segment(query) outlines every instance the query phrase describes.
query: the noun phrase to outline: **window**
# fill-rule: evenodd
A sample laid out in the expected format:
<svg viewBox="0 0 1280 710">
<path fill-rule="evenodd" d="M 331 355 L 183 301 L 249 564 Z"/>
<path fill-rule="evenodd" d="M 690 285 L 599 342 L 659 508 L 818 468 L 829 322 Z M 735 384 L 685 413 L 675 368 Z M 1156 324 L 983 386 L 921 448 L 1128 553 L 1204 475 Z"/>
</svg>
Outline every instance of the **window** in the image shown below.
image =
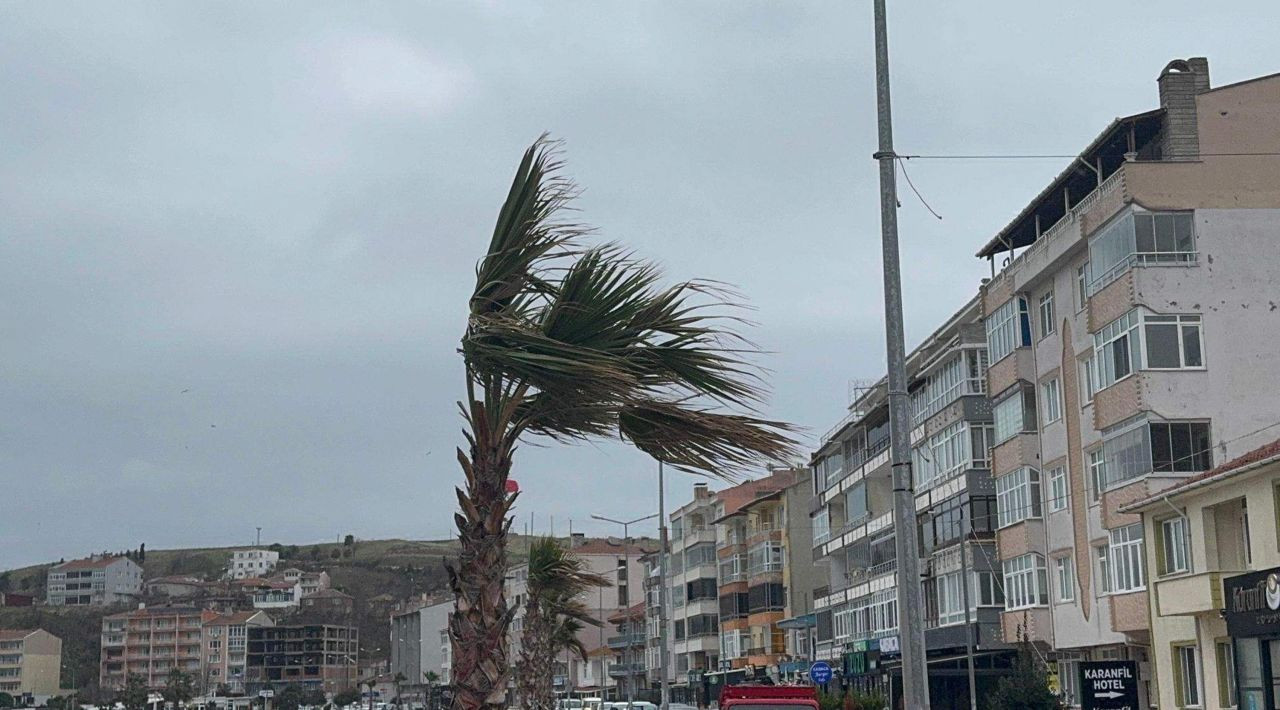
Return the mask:
<svg viewBox="0 0 1280 710">
<path fill-rule="evenodd" d="M 1094 340 L 1097 374 L 1096 389 L 1104 389 L 1127 377 L 1140 367 L 1139 359 L 1140 349 L 1139 327 L 1140 315 L 1137 310 L 1132 310 L 1104 327 L 1093 336 Z"/>
<path fill-rule="evenodd" d="M 1061 419 L 1062 415 L 1060 382 L 1059 378 L 1053 378 L 1041 384 L 1042 421 L 1041 428 Z"/>
<path fill-rule="evenodd" d="M 825 507 L 812 516 L 813 544 L 816 546 L 828 540 L 831 536 L 830 519 L 830 511 Z M 721 564 L 723 569 L 723 561 Z"/>
<path fill-rule="evenodd" d="M 748 574 L 755 574 L 765 572 L 782 571 L 783 553 L 781 543 L 765 541 L 752 546 L 748 552 Z"/>
<path fill-rule="evenodd" d="M 988 436 L 987 427 L 976 425 L 972 426 L 961 420 L 932 435 L 913 448 L 913 467 L 918 492 L 922 491 L 951 478 L 966 470 L 987 467 L 986 454 Z"/>
<path fill-rule="evenodd" d="M 1218 681 L 1219 704 L 1223 707 L 1233 707 L 1236 703 L 1236 678 L 1234 654 L 1234 648 L 1231 641 L 1219 641 L 1215 644 Z"/>
<path fill-rule="evenodd" d="M 998 520 L 999 527 L 1005 527 L 1030 518 L 1041 517 L 1039 472 L 1029 467 L 1024 467 L 996 479 Z"/>
<path fill-rule="evenodd" d="M 1158 523 L 1160 536 L 1160 552 L 1159 561 L 1161 574 L 1172 574 L 1190 571 L 1188 548 L 1188 526 L 1186 518 L 1179 516 Z"/>
<path fill-rule="evenodd" d="M 1076 287 L 1075 291 L 1076 299 L 1076 311 L 1079 312 L 1084 310 L 1087 305 L 1088 293 L 1087 289 L 1088 283 L 1088 262 L 1077 267 L 1076 274 Z"/>
<path fill-rule="evenodd" d="M 1047 592 L 1048 588 L 1043 558 L 1037 554 L 1031 553 L 1003 561 L 1004 585 L 1006 597 L 1006 610 L 1014 610 L 1048 604 Z"/>
<path fill-rule="evenodd" d="M 1095 547 L 1095 555 L 1098 561 L 1099 581 L 1099 586 L 1102 594 L 1109 594 L 1113 592 L 1111 577 L 1111 570 L 1108 559 L 1108 546 L 1105 544 Z"/>
<path fill-rule="evenodd" d="M 1054 332 L 1054 320 L 1053 293 L 1051 289 L 1039 297 L 1038 304 L 1039 337 L 1043 338 Z"/>
<path fill-rule="evenodd" d="M 1069 707 L 1080 705 L 1079 692 L 1079 664 L 1083 654 L 1068 652 L 1059 652 L 1059 657 L 1057 661 L 1057 666 L 1062 704 Z"/>
<path fill-rule="evenodd" d="M 1005 603 L 1002 583 L 994 572 L 980 571 L 973 574 L 976 591 L 975 598 L 979 606 L 993 606 L 1002 607 Z"/>
<path fill-rule="evenodd" d="M 1123 424 L 1116 433 L 1106 433 L 1102 449 L 1104 461 L 1104 488 L 1153 472 L 1190 473 L 1212 469 L 1210 426 L 1208 422 L 1184 422 L 1140 421 L 1135 424 Z"/>
<path fill-rule="evenodd" d="M 1175 656 L 1175 667 L 1177 704 L 1181 707 L 1197 707 L 1201 706 L 1199 683 L 1199 669 L 1197 661 L 1196 647 L 1192 645 L 1174 646 Z"/>
<path fill-rule="evenodd" d="M 1015 297 L 994 310 L 986 320 L 986 329 L 990 362 L 997 362 L 1012 353 L 1014 349 L 1031 345 L 1030 322 L 1026 298 Z"/>
<path fill-rule="evenodd" d="M 1081 393 L 1081 405 L 1082 409 L 1093 401 L 1097 389 L 1096 368 L 1096 360 L 1095 355 L 1091 352 L 1087 357 L 1079 361 L 1079 389 Z"/>
<path fill-rule="evenodd" d="M 1048 475 L 1050 488 L 1048 502 L 1048 508 L 1050 512 L 1060 511 L 1067 507 L 1069 495 L 1065 466 L 1058 466 L 1049 470 Z"/>
<path fill-rule="evenodd" d="M 1199 369 L 1204 367 L 1201 331 L 1201 317 L 1197 315 L 1166 315 L 1144 314 L 1143 319 L 1145 350 L 1145 367 L 1149 369 Z"/>
<path fill-rule="evenodd" d="M 1036 430 L 1034 393 L 1030 390 L 1020 388 L 1012 394 L 1002 399 L 993 406 L 994 430 L 994 446 L 1002 443 L 1019 433 Z"/>
<path fill-rule="evenodd" d="M 918 387 L 911 394 L 914 427 L 964 395 L 985 393 L 985 375 L 987 367 L 987 356 L 985 350 L 969 349 L 960 352 L 928 374 L 923 385 Z"/>
<path fill-rule="evenodd" d="M 965 615 L 963 582 L 960 571 L 937 575 L 933 581 L 936 587 L 937 613 L 937 622 L 939 626 L 944 626 L 963 622 Z"/>
<path fill-rule="evenodd" d="M 1100 497 L 1102 491 L 1106 480 L 1105 463 L 1106 460 L 1102 449 L 1097 449 L 1088 452 L 1090 475 L 1090 491 L 1091 499 L 1096 502 Z"/>
<path fill-rule="evenodd" d="M 1196 261 L 1196 256 L 1192 212 L 1171 213 L 1131 212 L 1117 218 L 1098 232 L 1089 243 L 1090 261 L 1088 267 L 1090 291 L 1094 293 L 1135 264 L 1185 263 Z"/>
<path fill-rule="evenodd" d="M 1111 566 L 1111 576 L 1112 592 L 1123 593 L 1145 590 L 1143 551 L 1143 528 L 1141 523 L 1135 524 L 1111 530 L 1108 556 Z"/>
<path fill-rule="evenodd" d="M 1074 568 L 1072 564 L 1072 557 L 1055 558 L 1055 572 L 1059 602 L 1068 602 L 1074 600 L 1075 590 L 1075 581 Z"/>
</svg>

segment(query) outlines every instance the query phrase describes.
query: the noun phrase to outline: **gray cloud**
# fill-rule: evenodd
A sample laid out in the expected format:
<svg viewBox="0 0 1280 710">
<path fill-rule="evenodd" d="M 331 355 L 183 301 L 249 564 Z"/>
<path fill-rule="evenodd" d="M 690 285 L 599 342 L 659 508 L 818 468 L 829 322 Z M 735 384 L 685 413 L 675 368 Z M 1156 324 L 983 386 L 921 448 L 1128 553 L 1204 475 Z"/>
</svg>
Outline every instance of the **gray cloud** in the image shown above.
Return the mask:
<svg viewBox="0 0 1280 710">
<path fill-rule="evenodd" d="M 840 415 L 848 378 L 879 375 L 883 363 L 869 7 L 844 3 L 313 3 L 101 4 L 8 3 L 0 11 L 0 472 L 6 511 L 0 526 L 0 567 L 125 547 L 244 543 L 259 524 L 269 540 L 303 542 L 339 535 L 429 537 L 449 534 L 461 371 L 455 349 L 470 279 L 520 150 L 546 128 L 568 140 L 569 171 L 587 189 L 579 207 L 602 232 L 665 264 L 672 277 L 702 276 L 737 283 L 751 299 L 775 380 L 771 414 L 822 431 Z M 891 17 L 898 144 L 901 153 L 1075 152 L 1114 116 L 1154 106 L 1156 73 L 1170 58 L 1207 53 L 1216 84 L 1276 71 L 1280 56 L 1271 36 L 1280 8 L 1258 1 L 1231 13 L 1192 2 L 1165 3 L 1158 12 L 1096 1 L 1059 11 L 1021 2 L 900 4 Z M 987 267 L 971 256 L 1065 161 L 913 163 L 907 169 L 944 221 L 933 220 L 902 186 L 908 338 L 917 340 L 971 295 Z M 602 532 L 587 522 L 588 513 L 643 514 L 654 506 L 651 462 L 613 442 L 575 448 L 525 446 L 519 454 L 520 518 Z M 672 503 L 688 495 L 689 479 L 672 485 Z"/>
</svg>

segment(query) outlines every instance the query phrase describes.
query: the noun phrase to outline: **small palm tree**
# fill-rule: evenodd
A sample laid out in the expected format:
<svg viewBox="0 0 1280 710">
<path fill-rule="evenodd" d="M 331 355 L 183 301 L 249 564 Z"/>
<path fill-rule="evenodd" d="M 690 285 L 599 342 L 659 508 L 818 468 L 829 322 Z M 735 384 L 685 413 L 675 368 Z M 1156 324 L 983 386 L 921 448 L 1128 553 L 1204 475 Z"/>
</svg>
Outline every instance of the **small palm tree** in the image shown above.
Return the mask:
<svg viewBox="0 0 1280 710">
<path fill-rule="evenodd" d="M 532 543 L 529 550 L 526 603 L 520 654 L 517 664 L 517 685 L 523 710 L 551 710 L 554 706 L 554 661 L 562 650 L 576 652 L 585 661 L 586 651 L 578 638 L 578 632 L 587 625 L 600 626 L 602 622 L 591 615 L 588 607 L 578 597 L 591 588 L 609 586 L 610 582 L 605 577 L 591 572 L 580 559 L 552 538 L 539 538 Z"/>
<path fill-rule="evenodd" d="M 525 152 L 497 220 L 486 255 L 480 261 L 460 349 L 466 370 L 466 401 L 460 405 L 467 427 L 467 449 L 457 451 L 466 482 L 457 491 L 460 511 L 455 515 L 461 546 L 456 568 L 449 568 L 456 609 L 451 618 L 454 699 L 461 710 L 501 709 L 509 667 L 506 631 L 513 614 L 504 597 L 509 510 L 517 495 L 505 489 L 518 442 L 535 435 L 566 443 L 616 435 L 660 461 L 689 472 L 729 477 L 765 460 L 782 460 L 794 451 L 788 425 L 755 417 L 752 411 L 764 393 L 760 372 L 749 363 L 756 350 L 735 333 L 734 295 L 714 282 L 688 281 L 660 288 L 660 270 L 612 244 L 587 247 L 581 243 L 589 230 L 563 218 L 577 188 L 561 175 L 557 144 L 542 137 Z M 722 404 L 740 411 L 719 411 Z"/>
</svg>

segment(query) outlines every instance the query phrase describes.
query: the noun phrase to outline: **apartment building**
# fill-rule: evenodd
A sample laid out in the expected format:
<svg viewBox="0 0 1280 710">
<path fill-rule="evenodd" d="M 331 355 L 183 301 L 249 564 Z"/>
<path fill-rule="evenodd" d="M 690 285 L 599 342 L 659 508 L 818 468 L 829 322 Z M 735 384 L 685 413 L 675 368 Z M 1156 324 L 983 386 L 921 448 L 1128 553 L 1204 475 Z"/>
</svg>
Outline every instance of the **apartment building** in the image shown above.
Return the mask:
<svg viewBox="0 0 1280 710">
<path fill-rule="evenodd" d="M 705 674 L 716 671 L 719 666 L 719 611 L 715 521 L 723 510 L 721 496 L 712 492 L 706 483 L 695 484 L 693 499 L 670 514 L 668 568 L 670 614 L 668 640 L 671 674 L 671 700 L 678 702 L 695 702 L 699 700 Z"/>
<path fill-rule="evenodd" d="M 994 265 L 981 294 L 990 365 L 986 375 L 995 426 L 991 462 L 998 502 L 998 544 L 1005 591 L 1004 638 L 1025 634 L 1056 660 L 1065 701 L 1077 704 L 1076 671 L 1080 660 L 1130 659 L 1139 663 L 1144 703 L 1153 698 L 1146 530 L 1128 504 L 1148 498 L 1259 445 L 1257 432 L 1276 422 L 1277 409 L 1263 378 L 1280 367 L 1278 298 L 1267 286 L 1280 280 L 1280 155 L 1280 75 L 1211 88 L 1207 59 L 1171 61 L 1157 77 L 1158 108 L 1115 120 L 1051 183 L 978 253 Z M 1007 264 L 995 274 L 997 257 Z"/>
<path fill-rule="evenodd" d="M 14 630 L 0 630 L 0 691 L 20 699 L 24 698 L 32 706 L 44 703 L 48 698 L 59 694 L 62 641 L 57 637 L 42 629 Z"/>
<path fill-rule="evenodd" d="M 612 614 L 604 621 L 612 627 L 613 632 L 607 639 L 607 647 L 613 652 L 606 673 L 613 680 L 616 691 L 613 695 L 620 699 L 644 697 L 645 691 L 650 689 L 646 672 L 646 626 L 645 601 L 641 600 L 627 609 Z"/>
<path fill-rule="evenodd" d="M 231 579 L 241 579 L 255 577 L 266 577 L 274 570 L 279 561 L 279 553 L 271 550 L 263 549 L 247 549 L 234 551 L 228 565 L 227 576 Z"/>
<path fill-rule="evenodd" d="M 390 629 L 390 673 L 403 676 L 406 680 L 401 685 L 401 696 L 408 699 L 426 699 L 428 673 L 436 675 L 436 683 L 445 682 L 439 679 L 448 677 L 448 654 L 449 650 L 448 623 L 454 604 L 453 600 L 431 602 L 424 599 L 408 609 L 392 613 Z"/>
<path fill-rule="evenodd" d="M 1146 569 L 1151 570 L 1148 592 L 1151 615 L 1151 653 L 1157 682 L 1152 704 L 1172 708 L 1274 708 L 1274 690 L 1280 682 L 1280 570 L 1280 445 L 1279 439 L 1208 471 L 1123 507 L 1122 512 L 1143 514 L 1144 538 L 1153 542 L 1145 548 Z"/>
<path fill-rule="evenodd" d="M 133 602 L 142 590 L 142 568 L 131 560 L 122 556 L 103 556 L 95 555 L 85 559 L 73 560 L 52 566 L 47 573 L 47 591 L 46 602 L 52 606 L 101 606 Z"/>
<path fill-rule="evenodd" d="M 357 686 L 358 631 L 355 627 L 324 624 L 253 626 L 247 628 L 248 648 L 246 659 L 246 692 L 252 694 L 268 687 L 279 687 L 287 684 L 334 694 Z"/>
<path fill-rule="evenodd" d="M 980 693 L 1008 668 L 1012 651 L 1001 638 L 1000 613 L 1004 600 L 994 542 L 995 498 L 988 451 L 992 435 L 992 412 L 986 394 L 987 346 L 976 297 L 955 314 L 907 356 L 915 501 L 925 608 L 918 610 L 925 624 L 933 707 L 945 708 L 968 701 L 967 660 L 971 644 Z M 898 580 L 889 449 L 889 417 L 886 384 L 883 379 L 859 390 L 846 416 L 825 434 L 812 459 L 812 546 L 815 559 L 828 563 L 828 586 L 815 592 L 814 655 L 838 667 L 844 686 L 897 694 L 901 678 L 897 596 Z"/>
<path fill-rule="evenodd" d="M 274 620 L 263 611 L 243 611 L 215 616 L 203 624 L 202 641 L 204 648 L 204 687 L 212 690 L 224 685 L 231 694 L 240 695 L 245 693 L 248 628 L 274 625 Z"/>
<path fill-rule="evenodd" d="M 205 677 L 202 649 L 204 624 L 218 615 L 214 612 L 193 607 L 140 607 L 134 610 L 106 616 L 102 621 L 100 669 L 99 683 L 102 688 L 121 689 L 129 675 L 140 675 L 151 688 L 163 688 L 171 671 L 177 669 L 189 674 L 199 682 Z"/>
</svg>

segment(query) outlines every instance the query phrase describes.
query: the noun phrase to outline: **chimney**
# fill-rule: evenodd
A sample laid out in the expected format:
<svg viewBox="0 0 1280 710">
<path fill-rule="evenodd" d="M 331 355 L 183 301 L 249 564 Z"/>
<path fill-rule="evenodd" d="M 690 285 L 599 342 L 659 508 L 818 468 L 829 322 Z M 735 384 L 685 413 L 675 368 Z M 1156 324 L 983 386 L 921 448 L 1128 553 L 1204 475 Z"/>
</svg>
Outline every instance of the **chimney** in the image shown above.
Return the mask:
<svg viewBox="0 0 1280 710">
<path fill-rule="evenodd" d="M 1161 157 L 1165 160 L 1196 160 L 1199 155 L 1196 96 L 1210 89 L 1208 61 L 1203 57 L 1195 57 L 1183 60 L 1173 60 L 1164 68 L 1157 80 L 1161 107 L 1166 111 L 1165 122 L 1161 143 Z"/>
<path fill-rule="evenodd" d="M 585 542 L 585 533 L 579 532 L 571 533 L 569 544 L 569 548 L 573 549 Z"/>
<path fill-rule="evenodd" d="M 710 493 L 708 484 L 704 482 L 700 482 L 694 484 L 694 494 L 695 500 L 701 500 L 708 497 Z"/>
</svg>

